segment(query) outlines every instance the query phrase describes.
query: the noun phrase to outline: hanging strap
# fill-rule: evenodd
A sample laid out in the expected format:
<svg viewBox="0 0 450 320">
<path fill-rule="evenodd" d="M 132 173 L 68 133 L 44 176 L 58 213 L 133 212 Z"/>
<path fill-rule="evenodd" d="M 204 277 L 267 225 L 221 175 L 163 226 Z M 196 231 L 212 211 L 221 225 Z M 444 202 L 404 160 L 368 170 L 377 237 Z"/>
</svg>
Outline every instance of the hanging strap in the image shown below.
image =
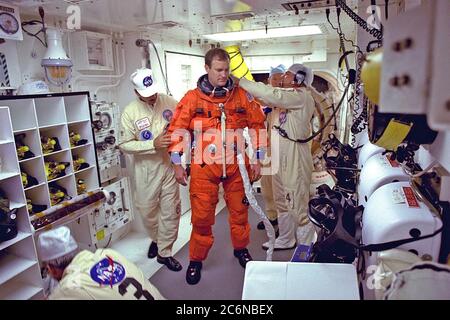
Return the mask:
<svg viewBox="0 0 450 320">
<path fill-rule="evenodd" d="M 378 252 L 392 249 L 408 243 L 414 242 L 433 237 L 442 232 L 443 231 L 443 227 L 442 227 L 432 234 L 427 235 L 425 236 L 414 238 L 410 238 L 393 241 L 383 243 L 359 246 L 358 249 L 366 251 Z"/>
</svg>

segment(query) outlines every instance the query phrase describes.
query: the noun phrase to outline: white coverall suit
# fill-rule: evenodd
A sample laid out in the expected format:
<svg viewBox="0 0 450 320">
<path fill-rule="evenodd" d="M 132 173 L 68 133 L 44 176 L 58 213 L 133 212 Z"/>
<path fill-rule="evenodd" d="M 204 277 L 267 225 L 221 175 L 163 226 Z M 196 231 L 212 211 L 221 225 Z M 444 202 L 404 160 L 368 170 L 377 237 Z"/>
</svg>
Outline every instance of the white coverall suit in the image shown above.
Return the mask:
<svg viewBox="0 0 450 320">
<path fill-rule="evenodd" d="M 110 249 L 98 249 L 95 253 L 85 250 L 77 254 L 70 264 L 65 268 L 61 281 L 48 298 L 50 300 L 165 300 L 157 288 L 152 285 L 139 268 L 124 257 L 115 251 Z"/>
<path fill-rule="evenodd" d="M 307 213 L 309 198 L 309 192 L 313 167 L 313 162 L 311 152 L 311 147 L 309 143 L 302 144 L 280 137 L 279 142 L 279 171 L 272 176 L 272 186 L 275 205 L 278 212 L 279 235 L 275 243 L 275 249 L 293 248 L 297 244 L 303 244 L 310 245 L 314 238 L 314 230 L 311 226 Z M 315 108 L 315 101 L 307 88 L 288 89 L 278 88 L 247 80 L 242 78 L 239 85 L 251 94 L 264 105 L 275 108 L 268 116 L 268 122 L 271 128 L 275 125 L 283 128 L 291 139 L 306 139 L 312 134 L 311 121 Z"/>
<path fill-rule="evenodd" d="M 123 152 L 134 156 L 134 172 L 136 185 L 135 196 L 135 205 L 142 217 L 144 225 L 148 232 L 150 237 L 158 246 L 158 252 L 161 257 L 170 257 L 173 244 L 177 239 L 181 207 L 179 192 L 179 186 L 176 180 L 169 156 L 166 149 L 155 150 L 154 139 L 161 134 L 169 123 L 177 104 L 176 100 L 159 92 L 154 106 L 150 106 L 138 99 L 128 105 L 124 110 L 121 117 L 121 130 L 119 146 Z"/>
</svg>

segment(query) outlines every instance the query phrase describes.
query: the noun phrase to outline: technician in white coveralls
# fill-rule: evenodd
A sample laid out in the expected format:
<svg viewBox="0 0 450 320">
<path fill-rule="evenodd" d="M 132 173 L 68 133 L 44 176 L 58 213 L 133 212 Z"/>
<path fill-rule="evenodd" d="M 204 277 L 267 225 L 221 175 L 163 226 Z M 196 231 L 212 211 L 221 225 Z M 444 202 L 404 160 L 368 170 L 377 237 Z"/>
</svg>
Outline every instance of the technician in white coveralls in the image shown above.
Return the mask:
<svg viewBox="0 0 450 320">
<path fill-rule="evenodd" d="M 313 170 L 313 164 L 310 144 L 296 142 L 297 139 L 306 139 L 312 134 L 311 121 L 315 108 L 315 102 L 310 91 L 314 76 L 312 70 L 300 64 L 293 64 L 286 72 L 283 77 L 282 89 L 244 79 L 240 79 L 239 85 L 251 94 L 264 105 L 274 108 L 269 117 L 271 127 L 276 128 L 281 136 L 279 142 L 280 165 L 278 172 L 272 176 L 272 185 L 275 204 L 278 214 L 279 235 L 275 242 L 274 250 L 292 249 L 301 244 L 310 245 L 316 235 L 307 215 L 311 177 Z M 268 242 L 262 245 L 267 249 Z"/>
<path fill-rule="evenodd" d="M 156 85 L 151 69 L 143 68 L 135 71 L 131 76 L 137 99 L 129 104 L 124 110 L 121 116 L 121 129 L 119 141 L 119 147 L 123 152 L 134 156 L 134 172 L 136 184 L 135 199 L 135 205 L 142 217 L 145 226 L 152 240 L 148 252 L 148 257 L 153 259 L 156 255 L 158 263 L 165 264 L 171 271 L 179 271 L 183 268 L 180 263 L 172 257 L 172 247 L 177 238 L 181 208 L 179 189 L 167 150 L 167 146 L 171 143 L 170 136 L 166 134 L 166 129 L 172 118 L 174 110 L 178 102 L 173 98 L 161 93 L 157 93 Z"/>
<path fill-rule="evenodd" d="M 264 199 L 265 207 L 265 212 L 271 223 L 274 227 L 277 235 L 278 235 L 278 216 L 274 201 L 273 191 L 272 184 L 272 175 L 263 175 L 261 179 L 261 186 L 262 194 Z M 274 87 L 280 87 L 282 84 L 282 80 L 283 76 L 286 71 L 286 67 L 281 64 L 276 67 L 271 69 L 268 80 L 267 79 L 268 84 Z M 268 136 L 270 140 L 270 134 L 273 121 L 272 119 L 273 113 L 272 115 L 273 108 L 265 107 L 264 112 L 266 115 L 266 123 L 268 132 Z M 261 230 L 265 229 L 264 223 L 262 221 L 258 223 L 257 228 Z M 270 151 L 270 147 L 268 150 Z"/>
<path fill-rule="evenodd" d="M 78 253 L 78 245 L 70 233 L 70 229 L 64 226 L 40 234 L 37 243 L 40 260 L 44 262 L 50 275 L 57 283 L 48 297 L 49 300 L 159 300 L 165 299 L 160 293 L 146 278 L 140 269 L 121 255 L 113 250 L 109 249 L 98 249 L 95 253 L 85 250 Z"/>
</svg>

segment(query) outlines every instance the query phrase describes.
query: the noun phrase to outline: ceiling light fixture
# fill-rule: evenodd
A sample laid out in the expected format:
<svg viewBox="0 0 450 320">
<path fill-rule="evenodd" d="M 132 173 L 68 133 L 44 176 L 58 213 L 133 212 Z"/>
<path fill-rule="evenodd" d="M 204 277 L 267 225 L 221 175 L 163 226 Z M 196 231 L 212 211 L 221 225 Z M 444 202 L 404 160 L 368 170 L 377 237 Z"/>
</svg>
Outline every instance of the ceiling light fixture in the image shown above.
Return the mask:
<svg viewBox="0 0 450 320">
<path fill-rule="evenodd" d="M 203 37 L 211 40 L 224 42 L 231 41 L 238 41 L 260 39 L 287 37 L 302 36 L 322 34 L 322 31 L 318 25 L 308 25 L 306 26 L 287 27 L 277 28 L 273 28 L 263 29 L 221 33 L 209 34 L 203 35 Z"/>
<path fill-rule="evenodd" d="M 47 38 L 48 48 L 41 62 L 41 66 L 45 68 L 45 75 L 48 81 L 54 85 L 58 86 L 62 86 L 67 83 L 70 79 L 72 74 L 72 69 L 73 63 L 69 58 L 62 45 L 62 40 L 61 31 L 57 29 L 53 28 L 47 28 L 46 31 Z"/>
</svg>

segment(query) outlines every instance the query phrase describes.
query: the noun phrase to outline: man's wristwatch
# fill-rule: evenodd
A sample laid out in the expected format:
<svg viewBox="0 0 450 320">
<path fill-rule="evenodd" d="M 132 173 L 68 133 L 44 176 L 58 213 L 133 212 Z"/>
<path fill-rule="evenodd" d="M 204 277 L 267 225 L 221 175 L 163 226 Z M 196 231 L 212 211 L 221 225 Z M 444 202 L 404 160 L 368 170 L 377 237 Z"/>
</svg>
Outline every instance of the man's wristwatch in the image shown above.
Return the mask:
<svg viewBox="0 0 450 320">
<path fill-rule="evenodd" d="M 264 160 L 266 156 L 266 149 L 264 148 L 258 148 L 256 151 L 256 159 L 259 160 Z"/>
<path fill-rule="evenodd" d="M 181 165 L 181 162 L 182 152 L 171 152 L 170 155 L 171 160 L 172 164 L 177 165 Z"/>
</svg>

